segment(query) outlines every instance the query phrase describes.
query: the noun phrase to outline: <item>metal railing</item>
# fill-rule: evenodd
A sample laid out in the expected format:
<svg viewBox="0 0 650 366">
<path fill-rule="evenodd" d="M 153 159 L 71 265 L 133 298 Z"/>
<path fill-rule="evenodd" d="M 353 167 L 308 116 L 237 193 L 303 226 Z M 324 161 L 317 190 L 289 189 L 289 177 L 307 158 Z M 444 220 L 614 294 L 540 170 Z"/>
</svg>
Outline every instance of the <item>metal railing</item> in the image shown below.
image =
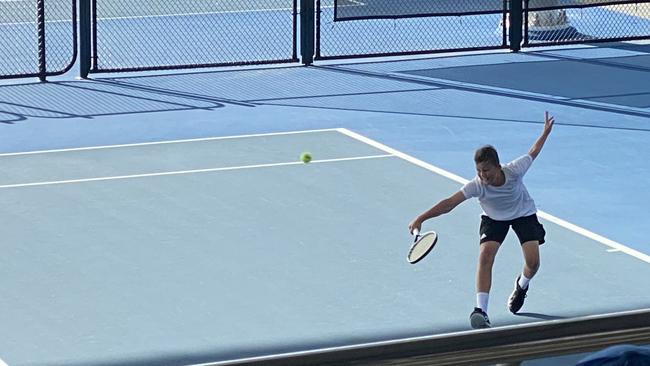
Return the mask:
<svg viewBox="0 0 650 366">
<path fill-rule="evenodd" d="M 650 309 L 542 322 L 533 324 L 509 326 L 484 330 L 463 332 L 441 335 L 311 351 L 289 354 L 212 363 L 203 366 L 301 366 L 313 365 L 328 366 L 339 365 L 372 366 L 391 365 L 395 366 L 436 365 L 469 365 L 503 363 L 515 363 L 530 359 L 594 351 L 616 344 L 650 344 Z"/>
</svg>

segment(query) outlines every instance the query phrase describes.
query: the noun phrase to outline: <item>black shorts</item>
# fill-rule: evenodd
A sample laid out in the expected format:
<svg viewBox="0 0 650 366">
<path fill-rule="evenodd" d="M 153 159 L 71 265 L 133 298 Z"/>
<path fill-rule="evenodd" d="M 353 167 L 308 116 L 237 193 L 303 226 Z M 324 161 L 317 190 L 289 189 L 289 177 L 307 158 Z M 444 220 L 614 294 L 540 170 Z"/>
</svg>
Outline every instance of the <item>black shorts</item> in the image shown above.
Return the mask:
<svg viewBox="0 0 650 366">
<path fill-rule="evenodd" d="M 542 224 L 538 220 L 536 214 L 533 215 L 522 217 L 516 219 L 505 221 L 494 220 L 484 215 L 481 216 L 480 232 L 480 243 L 491 241 L 495 241 L 499 243 L 503 243 L 511 225 L 521 244 L 530 241 L 537 240 L 541 246 L 545 241 L 545 231 Z"/>
</svg>

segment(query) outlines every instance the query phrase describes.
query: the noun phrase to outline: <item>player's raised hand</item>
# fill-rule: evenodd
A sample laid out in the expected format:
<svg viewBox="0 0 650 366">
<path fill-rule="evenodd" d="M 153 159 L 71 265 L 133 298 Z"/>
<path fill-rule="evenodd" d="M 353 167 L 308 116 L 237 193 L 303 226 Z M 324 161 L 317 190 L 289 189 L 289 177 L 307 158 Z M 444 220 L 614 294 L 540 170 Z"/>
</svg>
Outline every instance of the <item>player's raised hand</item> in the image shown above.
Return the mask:
<svg viewBox="0 0 650 366">
<path fill-rule="evenodd" d="M 550 116 L 548 111 L 545 112 L 545 117 L 544 132 L 548 134 L 549 133 L 550 133 L 555 121 L 554 122 L 554 117 Z"/>
</svg>

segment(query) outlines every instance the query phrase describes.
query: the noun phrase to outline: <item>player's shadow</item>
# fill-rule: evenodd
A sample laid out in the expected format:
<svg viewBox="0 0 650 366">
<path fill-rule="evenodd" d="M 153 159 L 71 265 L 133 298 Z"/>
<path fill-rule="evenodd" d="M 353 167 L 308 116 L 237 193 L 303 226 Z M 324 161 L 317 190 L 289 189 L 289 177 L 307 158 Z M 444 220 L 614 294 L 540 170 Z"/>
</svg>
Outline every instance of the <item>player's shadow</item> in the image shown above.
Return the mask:
<svg viewBox="0 0 650 366">
<path fill-rule="evenodd" d="M 566 317 L 564 317 L 553 315 L 544 314 L 531 312 L 520 312 L 514 315 L 519 316 L 533 318 L 543 320 L 551 320 L 566 319 Z"/>
</svg>

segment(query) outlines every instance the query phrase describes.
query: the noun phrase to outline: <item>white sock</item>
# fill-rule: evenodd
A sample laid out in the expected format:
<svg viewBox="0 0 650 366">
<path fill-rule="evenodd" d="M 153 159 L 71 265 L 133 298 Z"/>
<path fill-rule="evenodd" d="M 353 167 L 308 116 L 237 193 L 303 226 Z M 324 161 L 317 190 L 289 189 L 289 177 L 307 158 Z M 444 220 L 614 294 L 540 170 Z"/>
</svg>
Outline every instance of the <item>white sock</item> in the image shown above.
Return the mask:
<svg viewBox="0 0 650 366">
<path fill-rule="evenodd" d="M 519 285 L 522 289 L 526 289 L 528 286 L 530 279 L 528 278 L 522 273 L 520 277 L 518 283 Z"/>
<path fill-rule="evenodd" d="M 489 293 L 483 292 L 478 292 L 476 296 L 477 300 L 477 307 L 484 311 L 486 314 L 488 309 Z"/>
</svg>

